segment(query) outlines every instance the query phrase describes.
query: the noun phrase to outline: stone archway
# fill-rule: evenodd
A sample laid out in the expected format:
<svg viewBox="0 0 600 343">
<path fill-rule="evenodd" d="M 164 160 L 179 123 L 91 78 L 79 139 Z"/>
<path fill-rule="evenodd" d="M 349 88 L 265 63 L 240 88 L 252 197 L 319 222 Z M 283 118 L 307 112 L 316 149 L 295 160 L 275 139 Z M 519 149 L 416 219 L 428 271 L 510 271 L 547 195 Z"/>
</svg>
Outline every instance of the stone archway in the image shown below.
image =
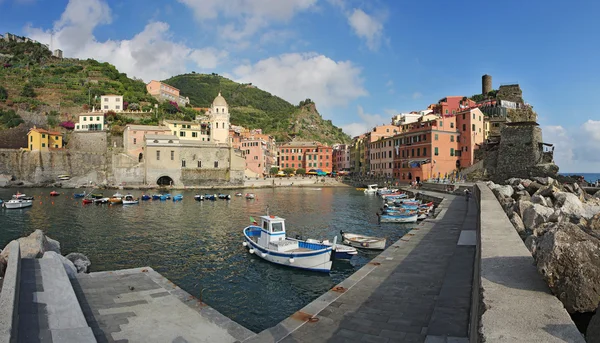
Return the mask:
<svg viewBox="0 0 600 343">
<path fill-rule="evenodd" d="M 162 176 L 157 179 L 157 184 L 160 186 L 169 186 L 173 185 L 174 182 L 172 178 L 168 176 Z"/>
</svg>

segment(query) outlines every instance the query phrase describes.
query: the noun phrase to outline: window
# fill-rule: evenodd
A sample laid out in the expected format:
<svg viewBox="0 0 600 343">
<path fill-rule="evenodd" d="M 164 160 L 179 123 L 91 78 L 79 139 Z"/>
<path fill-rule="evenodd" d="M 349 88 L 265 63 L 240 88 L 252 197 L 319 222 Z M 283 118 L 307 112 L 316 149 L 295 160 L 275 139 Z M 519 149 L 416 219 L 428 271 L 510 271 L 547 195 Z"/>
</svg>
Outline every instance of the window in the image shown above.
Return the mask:
<svg viewBox="0 0 600 343">
<path fill-rule="evenodd" d="M 452 134 L 450 137 L 450 141 L 453 142 L 454 142 L 454 137 Z"/>
<path fill-rule="evenodd" d="M 185 137 L 186 135 L 184 131 L 180 131 L 180 137 Z"/>
<path fill-rule="evenodd" d="M 443 127 L 443 121 L 440 121 L 439 124 L 440 127 Z"/>
<path fill-rule="evenodd" d="M 47 145 L 44 143 L 42 143 L 42 147 L 45 147 Z"/>
<path fill-rule="evenodd" d="M 197 132 L 192 132 L 192 137 L 195 138 L 197 137 Z"/>
<path fill-rule="evenodd" d="M 434 155 L 437 156 L 439 155 L 438 151 L 438 147 L 435 147 L 434 150 Z"/>
<path fill-rule="evenodd" d="M 218 161 L 214 161 L 214 168 L 218 168 L 219 166 L 219 162 Z"/>
<path fill-rule="evenodd" d="M 414 157 L 415 155 L 415 149 L 413 148 L 411 152 L 411 156 Z"/>
<path fill-rule="evenodd" d="M 454 128 L 454 124 L 452 121 L 450 124 L 450 128 Z"/>
<path fill-rule="evenodd" d="M 83 119 L 83 121 L 87 121 L 87 117 L 84 116 Z"/>
<path fill-rule="evenodd" d="M 302 155 L 298 156 L 298 160 L 301 161 L 302 160 L 302 156 L 300 156 Z"/>
<path fill-rule="evenodd" d="M 329 167 L 329 163 L 327 161 L 326 166 L 327 167 Z"/>
<path fill-rule="evenodd" d="M 186 166 L 186 161 L 184 160 L 180 161 L 182 162 L 182 168 L 185 168 Z"/>
<path fill-rule="evenodd" d="M 104 108 L 106 110 L 108 110 L 109 106 L 107 105 L 105 105 Z"/>
<path fill-rule="evenodd" d="M 435 134 L 434 139 L 435 140 L 437 141 L 438 139 L 438 134 Z"/>
<path fill-rule="evenodd" d="M 216 126 L 217 130 L 219 126 L 218 124 L 220 123 L 216 122 Z"/>
<path fill-rule="evenodd" d="M 79 125 L 76 125 L 76 130 L 79 130 Z"/>
<path fill-rule="evenodd" d="M 199 161 L 197 161 L 197 167 L 200 168 L 202 167 L 202 163 L 199 159 Z"/>
<path fill-rule="evenodd" d="M 34 141 L 33 140 L 33 136 L 30 136 L 30 142 Z"/>
<path fill-rule="evenodd" d="M 423 149 L 423 156 L 427 156 L 427 149 L 425 146 Z"/>
<path fill-rule="evenodd" d="M 462 116 L 463 118 L 464 121 L 466 119 L 466 115 L 464 112 Z"/>
<path fill-rule="evenodd" d="M 466 124 L 463 124 L 462 129 L 462 131 L 466 131 Z"/>
<path fill-rule="evenodd" d="M 319 166 L 322 167 L 323 165 L 322 161 L 321 163 L 320 161 Z"/>
<path fill-rule="evenodd" d="M 475 124 L 472 124 L 472 131 L 476 131 L 476 127 Z"/>
<path fill-rule="evenodd" d="M 291 166 L 293 169 L 295 166 L 295 164 L 293 162 Z"/>
<path fill-rule="evenodd" d="M 454 148 L 450 148 L 450 156 L 454 156 Z"/>
<path fill-rule="evenodd" d="M 133 138 L 133 144 L 135 145 L 137 141 L 137 138 Z"/>
<path fill-rule="evenodd" d="M 30 146 L 30 150 L 33 150 L 33 145 L 31 144 Z"/>
<path fill-rule="evenodd" d="M 420 148 L 417 148 L 417 156 L 420 156 Z"/>
<path fill-rule="evenodd" d="M 120 98 L 117 98 L 115 99 L 117 103 L 118 102 L 120 101 Z"/>
<path fill-rule="evenodd" d="M 475 113 L 473 113 L 473 121 L 475 118 Z"/>
<path fill-rule="evenodd" d="M 445 111 L 445 114 L 449 114 L 447 113 L 449 112 L 447 108 Z"/>
<path fill-rule="evenodd" d="M 100 117 L 96 117 L 96 121 L 100 121 Z"/>
<path fill-rule="evenodd" d="M 110 100 L 108 98 L 104 98 L 104 101 L 107 102 Z"/>
<path fill-rule="evenodd" d="M 160 160 L 160 151 L 156 151 L 156 159 L 159 160 Z"/>
<path fill-rule="evenodd" d="M 174 151 L 171 151 L 171 160 L 174 160 Z"/>
<path fill-rule="evenodd" d="M 481 115 L 480 117 L 479 115 L 479 121 L 483 120 L 482 119 Z"/>
<path fill-rule="evenodd" d="M 295 157 L 293 154 L 291 157 L 292 162 L 293 160 L 294 162 Z"/>
<path fill-rule="evenodd" d="M 116 105 L 115 107 L 118 111 L 120 109 L 120 105 Z"/>
</svg>

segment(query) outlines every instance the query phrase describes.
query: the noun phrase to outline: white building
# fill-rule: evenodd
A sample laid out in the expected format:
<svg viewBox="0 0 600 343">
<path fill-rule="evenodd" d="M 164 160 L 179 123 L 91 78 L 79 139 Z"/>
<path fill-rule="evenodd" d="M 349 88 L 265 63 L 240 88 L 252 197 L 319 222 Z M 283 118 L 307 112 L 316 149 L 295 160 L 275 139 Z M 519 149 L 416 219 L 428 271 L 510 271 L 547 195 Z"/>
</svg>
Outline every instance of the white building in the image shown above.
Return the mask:
<svg viewBox="0 0 600 343">
<path fill-rule="evenodd" d="M 123 111 L 123 97 L 119 95 L 103 95 L 101 98 L 101 110 L 102 112 L 106 112 L 110 111 L 119 112 Z"/>
<path fill-rule="evenodd" d="M 219 91 L 218 95 L 214 100 L 211 107 L 207 113 L 210 124 L 210 129 L 211 141 L 218 143 L 226 143 L 229 141 L 230 115 L 228 111 L 228 105 L 224 97 L 223 97 Z"/>
<path fill-rule="evenodd" d="M 61 59 L 63 58 L 63 51 L 59 49 L 55 49 L 53 53 L 53 56 Z"/>
<path fill-rule="evenodd" d="M 392 125 L 396 125 L 396 126 L 417 122 L 418 120 L 423 114 L 419 113 L 401 113 L 392 117 Z"/>
<path fill-rule="evenodd" d="M 78 117 L 78 122 L 75 123 L 75 131 L 103 131 L 105 127 L 104 117 L 104 113 L 92 112 L 90 113 L 80 114 Z"/>
</svg>

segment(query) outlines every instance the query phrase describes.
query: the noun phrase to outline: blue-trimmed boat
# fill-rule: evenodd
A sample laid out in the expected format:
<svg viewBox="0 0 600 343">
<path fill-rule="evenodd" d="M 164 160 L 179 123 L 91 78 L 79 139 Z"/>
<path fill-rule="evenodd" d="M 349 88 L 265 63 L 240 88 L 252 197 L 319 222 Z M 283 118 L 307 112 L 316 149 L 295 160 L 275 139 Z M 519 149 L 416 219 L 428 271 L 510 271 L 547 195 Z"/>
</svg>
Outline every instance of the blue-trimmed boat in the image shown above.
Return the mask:
<svg viewBox="0 0 600 343">
<path fill-rule="evenodd" d="M 152 196 L 146 194 L 142 194 L 141 199 L 142 200 L 144 201 L 152 199 Z"/>
<path fill-rule="evenodd" d="M 285 224 L 285 219 L 275 216 L 266 215 L 260 217 L 260 225 L 251 225 L 243 229 L 243 233 L 245 238 L 243 245 L 248 248 L 249 253 L 254 254 L 265 260 L 277 264 L 300 269 L 323 272 L 329 272 L 332 265 L 332 255 L 336 245 L 337 237 L 335 237 L 332 245 L 328 245 L 317 243 L 309 243 L 305 241 L 286 237 Z"/>
<path fill-rule="evenodd" d="M 183 200 L 183 196 L 182 194 L 178 194 L 178 195 L 173 196 L 172 200 L 175 202 L 177 201 L 181 201 Z"/>
<path fill-rule="evenodd" d="M 160 200 L 162 195 L 163 194 L 154 194 L 153 196 L 152 194 L 152 199 L 155 200 Z"/>
<path fill-rule="evenodd" d="M 86 193 L 84 192 L 82 193 L 76 193 L 72 194 L 74 195 L 74 198 L 81 198 L 86 196 Z"/>
<path fill-rule="evenodd" d="M 215 201 L 217 198 L 217 196 L 213 194 L 205 194 L 204 197 L 205 200 L 210 200 Z"/>
</svg>

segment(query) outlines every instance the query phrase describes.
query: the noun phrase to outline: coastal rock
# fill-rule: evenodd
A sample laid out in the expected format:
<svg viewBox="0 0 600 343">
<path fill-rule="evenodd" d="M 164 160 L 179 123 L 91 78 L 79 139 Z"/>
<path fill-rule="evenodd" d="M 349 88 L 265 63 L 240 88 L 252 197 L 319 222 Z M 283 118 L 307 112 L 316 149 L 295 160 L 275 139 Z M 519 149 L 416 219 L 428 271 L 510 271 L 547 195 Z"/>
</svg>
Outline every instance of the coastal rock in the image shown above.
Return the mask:
<svg viewBox="0 0 600 343">
<path fill-rule="evenodd" d="M 555 192 L 554 195 L 555 201 L 554 205 L 561 210 L 561 212 L 567 215 L 571 215 L 575 214 L 576 215 L 583 216 L 584 212 L 583 204 L 580 200 L 575 194 L 566 192 Z"/>
<path fill-rule="evenodd" d="M 540 225 L 546 222 L 549 218 L 554 212 L 554 210 L 539 204 L 531 204 L 533 205 L 528 207 L 524 210 L 522 219 L 526 229 L 531 230 Z"/>
<path fill-rule="evenodd" d="M 554 207 L 553 203 L 552 198 L 548 197 L 545 197 L 546 202 L 546 206 L 550 207 Z"/>
<path fill-rule="evenodd" d="M 511 215 L 510 220 L 514 227 L 517 232 L 522 236 L 524 235 L 526 231 L 525 226 L 520 216 L 515 212 L 513 212 L 512 217 Z"/>
<path fill-rule="evenodd" d="M 552 184 L 551 185 L 543 186 L 540 188 L 534 193 L 531 195 L 539 195 L 545 197 L 550 197 L 554 196 L 555 193 L 560 192 L 561 192 L 561 189 Z"/>
<path fill-rule="evenodd" d="M 529 235 L 525 240 L 524 243 L 527 248 L 531 253 L 533 256 L 535 253 L 536 243 L 536 239 L 537 237 L 533 235 Z"/>
<path fill-rule="evenodd" d="M 519 178 L 511 178 L 505 181 L 505 182 L 507 185 L 516 186 L 521 184 L 521 179 Z"/>
<path fill-rule="evenodd" d="M 600 253 L 600 240 L 587 234 L 576 225 L 568 223 L 553 223 L 551 228 L 541 237 L 536 239 L 535 250 L 535 258 L 538 270 L 545 280 L 554 294 L 559 298 L 569 313 L 580 312 L 591 312 L 597 309 L 600 299 Z"/>
<path fill-rule="evenodd" d="M 531 180 L 527 179 L 522 179 L 521 181 L 521 185 L 522 185 L 526 188 L 528 188 L 532 182 Z"/>
<path fill-rule="evenodd" d="M 600 213 L 598 213 L 592 217 L 588 222 L 588 233 L 593 236 L 600 239 Z"/>
<path fill-rule="evenodd" d="M 537 182 L 533 181 L 526 187 L 527 192 L 532 195 L 536 193 L 540 188 L 545 187 Z"/>
<path fill-rule="evenodd" d="M 525 201 L 530 201 L 531 199 L 531 198 L 528 192 L 524 190 L 519 190 L 521 191 L 516 191 L 513 195 L 513 200 L 514 198 L 517 202 L 522 200 Z"/>
<path fill-rule="evenodd" d="M 53 251 L 46 251 L 43 256 L 44 259 L 50 259 L 52 258 L 57 259 L 62 263 L 65 270 L 67 274 L 70 279 L 75 278 L 76 278 L 77 273 L 77 269 L 74 264 L 70 260 L 63 256 Z"/>
<path fill-rule="evenodd" d="M 54 251 L 60 254 L 60 245 L 57 241 L 50 239 L 52 241 L 49 242 L 47 237 L 44 235 L 43 231 L 38 229 L 28 236 L 17 239 L 20 245 L 21 257 L 24 258 L 41 258 L 45 251 Z M 0 255 L 0 258 L 7 260 L 10 252 L 7 245 Z"/>
<path fill-rule="evenodd" d="M 514 191 L 512 187 L 512 186 L 507 185 L 501 186 L 503 185 L 496 185 L 496 186 L 493 190 L 497 197 L 499 194 L 505 197 L 509 197 L 509 198 L 513 195 Z"/>
<path fill-rule="evenodd" d="M 550 185 L 555 181 L 553 178 L 549 177 L 533 177 L 533 180 L 537 182 L 542 185 Z"/>
<path fill-rule="evenodd" d="M 599 307 L 596 311 L 596 312 L 590 321 L 587 328 L 585 336 L 586 340 L 587 343 L 600 343 L 600 305 Z"/>
<path fill-rule="evenodd" d="M 513 186 L 513 189 L 516 191 L 523 191 L 525 190 L 525 186 L 521 185 L 523 184 L 517 184 L 519 185 Z"/>
<path fill-rule="evenodd" d="M 600 190 L 596 192 L 595 192 L 593 196 L 595 198 L 600 198 Z"/>
<path fill-rule="evenodd" d="M 557 209 L 555 209 L 552 215 L 549 216 L 548 221 L 551 222 L 559 222 L 563 221 L 563 217 L 561 211 Z"/>
<path fill-rule="evenodd" d="M 535 195 L 531 196 L 531 202 L 535 204 L 538 204 L 548 207 L 548 205 L 546 200 L 547 199 L 542 196 L 538 194 L 533 194 Z"/>
<path fill-rule="evenodd" d="M 77 270 L 77 273 L 88 273 L 89 271 L 89 267 L 91 266 L 91 262 L 88 257 L 80 253 L 71 253 L 66 256 L 66 259 L 70 260 L 73 263 Z"/>
<path fill-rule="evenodd" d="M 51 251 L 56 253 L 60 255 L 61 253 L 60 247 L 60 243 L 58 241 L 46 236 L 46 240 L 44 245 L 45 251 Z"/>
<path fill-rule="evenodd" d="M 533 203 L 529 201 L 523 200 L 519 200 L 518 202 L 517 200 L 515 207 L 514 206 L 514 211 L 522 218 L 524 218 L 524 213 L 526 209 L 534 205 L 533 204 Z"/>
</svg>

